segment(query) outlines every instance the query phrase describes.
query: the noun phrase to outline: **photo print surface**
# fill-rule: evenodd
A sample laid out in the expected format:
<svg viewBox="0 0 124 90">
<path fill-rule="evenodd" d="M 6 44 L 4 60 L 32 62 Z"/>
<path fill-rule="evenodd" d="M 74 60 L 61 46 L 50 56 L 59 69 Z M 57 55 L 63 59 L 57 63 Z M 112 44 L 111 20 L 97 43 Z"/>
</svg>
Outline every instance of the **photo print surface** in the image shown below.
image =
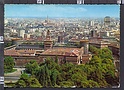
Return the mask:
<svg viewBox="0 0 124 90">
<path fill-rule="evenodd" d="M 73 88 L 119 88 L 120 84 L 120 24 L 120 5 L 64 5 L 60 4 L 56 5 L 47 5 L 25 4 L 27 5 L 21 4 L 9 5 L 9 4 L 4 7 L 5 13 L 4 20 L 4 43 L 5 41 L 4 49 L 4 57 L 5 55 L 4 65 L 5 87 L 38 87 L 42 88 L 44 87 Z"/>
</svg>

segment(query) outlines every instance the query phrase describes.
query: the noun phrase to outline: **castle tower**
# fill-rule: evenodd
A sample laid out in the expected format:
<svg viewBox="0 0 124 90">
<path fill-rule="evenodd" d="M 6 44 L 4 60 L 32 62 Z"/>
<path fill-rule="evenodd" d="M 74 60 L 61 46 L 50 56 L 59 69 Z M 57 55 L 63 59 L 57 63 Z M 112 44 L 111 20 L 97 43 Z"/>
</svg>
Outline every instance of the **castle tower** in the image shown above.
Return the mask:
<svg viewBox="0 0 124 90">
<path fill-rule="evenodd" d="M 49 40 L 51 40 L 50 31 L 48 30 L 46 35 L 46 39 Z"/>
<path fill-rule="evenodd" d="M 89 48 L 89 40 L 87 39 L 82 39 L 84 40 L 80 40 L 80 46 L 83 47 L 84 47 L 84 54 L 88 54 Z"/>
<path fill-rule="evenodd" d="M 96 30 L 92 30 L 91 33 L 91 37 L 97 37 L 97 31 Z"/>
<path fill-rule="evenodd" d="M 47 32 L 46 39 L 44 41 L 44 50 L 46 50 L 52 48 L 53 42 L 51 39 L 50 33 L 49 29 Z"/>
</svg>

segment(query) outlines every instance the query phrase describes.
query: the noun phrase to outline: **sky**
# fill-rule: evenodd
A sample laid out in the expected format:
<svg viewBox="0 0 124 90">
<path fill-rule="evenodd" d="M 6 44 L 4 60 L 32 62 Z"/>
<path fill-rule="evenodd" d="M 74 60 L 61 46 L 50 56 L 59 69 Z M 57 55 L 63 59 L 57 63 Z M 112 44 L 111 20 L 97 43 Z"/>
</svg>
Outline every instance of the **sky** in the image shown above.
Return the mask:
<svg viewBox="0 0 124 90">
<path fill-rule="evenodd" d="M 79 4 L 71 5 L 66 5 L 66 4 L 64 5 L 60 4 L 62 5 L 57 4 L 59 5 L 51 4 L 52 5 L 39 4 L 41 5 L 35 4 L 6 4 L 4 8 L 5 12 L 4 13 L 6 18 L 9 17 L 17 17 L 15 18 L 24 17 L 48 17 L 46 16 L 51 17 L 64 18 L 75 17 L 79 18 L 84 17 L 104 17 L 106 16 L 115 17 L 119 18 L 120 16 L 120 6 L 118 5 L 77 5 Z"/>
</svg>

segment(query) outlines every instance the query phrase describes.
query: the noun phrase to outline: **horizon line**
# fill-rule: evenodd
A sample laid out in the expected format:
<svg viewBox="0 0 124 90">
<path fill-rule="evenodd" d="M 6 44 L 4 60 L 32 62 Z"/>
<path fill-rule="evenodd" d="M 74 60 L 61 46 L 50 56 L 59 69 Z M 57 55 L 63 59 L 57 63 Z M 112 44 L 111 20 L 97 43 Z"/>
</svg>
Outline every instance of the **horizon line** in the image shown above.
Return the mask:
<svg viewBox="0 0 124 90">
<path fill-rule="evenodd" d="M 40 17 L 34 16 L 8 16 L 3 18 L 47 18 L 47 15 L 46 17 L 42 17 L 38 16 Z M 102 17 L 48 17 L 51 18 L 105 18 L 106 16 Z M 110 18 L 121 18 L 119 17 L 111 17 L 110 15 Z"/>
</svg>

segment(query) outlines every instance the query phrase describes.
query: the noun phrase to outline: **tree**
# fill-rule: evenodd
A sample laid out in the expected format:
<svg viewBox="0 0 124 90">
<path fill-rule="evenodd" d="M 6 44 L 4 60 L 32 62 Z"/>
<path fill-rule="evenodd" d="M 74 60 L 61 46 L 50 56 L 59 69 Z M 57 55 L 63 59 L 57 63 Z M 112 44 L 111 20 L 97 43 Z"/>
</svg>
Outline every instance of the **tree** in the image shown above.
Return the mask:
<svg viewBox="0 0 124 90">
<path fill-rule="evenodd" d="M 100 84 L 98 85 L 101 87 L 107 87 L 108 84 L 106 83 L 104 75 L 104 72 L 107 72 L 103 70 L 102 63 L 101 57 L 100 59 L 98 56 L 94 55 L 91 60 L 87 66 L 89 66 L 88 69 L 89 69 L 88 72 L 88 80 L 92 80 Z"/>
<path fill-rule="evenodd" d="M 100 54 L 99 53 L 99 49 L 91 45 L 90 44 L 89 51 L 96 55 Z"/>
<path fill-rule="evenodd" d="M 91 57 L 93 58 L 89 61 L 89 65 L 95 65 L 97 67 L 101 65 L 101 60 L 98 56 L 95 55 Z"/>
<path fill-rule="evenodd" d="M 29 81 L 30 84 L 29 87 L 38 87 L 36 88 L 42 87 L 38 80 L 35 78 L 30 78 Z"/>
<path fill-rule="evenodd" d="M 94 54 L 95 54 L 89 63 L 90 64 L 86 64 L 92 66 L 92 69 L 89 69 L 88 79 L 91 79 L 97 82 L 98 82 L 100 87 L 108 87 L 110 84 L 110 86 L 113 85 L 117 85 L 118 79 L 116 75 L 115 77 L 115 67 L 113 63 L 113 58 L 112 51 L 108 48 L 106 48 L 98 49 L 92 46 L 90 46 L 90 51 Z M 96 53 L 97 51 L 97 55 Z M 94 67 L 94 71 L 93 69 Z M 91 70 L 93 71 L 90 71 Z"/>
<path fill-rule="evenodd" d="M 81 83 L 81 87 L 86 88 L 99 88 L 100 87 L 98 83 L 92 80 L 85 80 L 87 81 L 82 81 Z"/>
<path fill-rule="evenodd" d="M 28 63 L 27 63 L 25 67 L 26 67 L 26 72 L 32 74 L 30 75 L 35 75 L 35 73 L 37 73 L 39 67 L 38 63 L 34 60 L 32 60 Z"/>
<path fill-rule="evenodd" d="M 72 81 L 62 81 L 61 83 L 60 81 L 60 86 L 63 87 L 70 87 L 74 86 L 74 82 Z"/>
<path fill-rule="evenodd" d="M 39 81 L 42 86 L 45 86 L 45 71 L 44 66 L 40 66 L 40 68 L 39 68 L 37 73 L 36 76 L 37 77 Z"/>
<path fill-rule="evenodd" d="M 58 56 L 55 57 L 55 61 L 58 65 Z"/>
<path fill-rule="evenodd" d="M 57 69 L 59 68 L 57 63 L 54 62 L 53 58 L 47 57 L 49 58 L 46 58 L 45 62 L 42 64 L 41 64 L 37 74 L 38 80 L 40 81 L 41 85 L 45 86 L 43 87 L 48 87 L 55 86 L 56 85 L 57 77 L 59 73 L 59 71 Z"/>
<path fill-rule="evenodd" d="M 41 87 L 41 85 L 37 79 L 33 77 L 31 77 L 24 73 L 24 74 L 21 75 L 20 79 L 16 82 L 15 87 Z"/>
<path fill-rule="evenodd" d="M 89 83 L 88 80 L 84 80 L 86 81 L 81 81 L 81 87 L 84 88 L 88 88 L 89 87 Z"/>
<path fill-rule="evenodd" d="M 102 60 L 104 59 L 108 59 L 113 60 L 112 51 L 108 48 L 102 48 L 101 50 L 100 48 L 99 55 Z"/>
<path fill-rule="evenodd" d="M 72 80 L 77 87 L 81 87 L 81 81 L 85 81 L 86 79 L 86 77 L 83 77 L 80 72 L 79 74 L 78 72 L 74 74 L 73 73 L 71 80 L 72 78 Z"/>
<path fill-rule="evenodd" d="M 66 63 L 61 65 L 62 71 L 68 72 L 70 70 L 75 67 L 75 65 L 69 62 L 70 63 Z"/>
<path fill-rule="evenodd" d="M 50 76 L 51 72 L 46 65 L 44 66 L 45 70 L 45 87 L 53 86 L 52 85 L 51 80 L 50 81 Z"/>
<path fill-rule="evenodd" d="M 60 70 L 61 76 L 63 81 L 67 81 L 67 80 L 71 79 L 72 74 L 73 70 L 75 67 L 75 65 L 71 63 L 64 63 L 66 64 L 62 64 L 61 67 L 61 72 Z"/>
<path fill-rule="evenodd" d="M 110 63 L 104 64 L 103 63 L 102 67 L 104 71 L 103 74 L 107 83 L 111 85 L 118 85 L 119 80 L 117 76 L 115 74 L 115 68 L 113 63 L 112 62 L 108 62 Z"/>
<path fill-rule="evenodd" d="M 7 56 L 6 58 L 5 56 L 4 63 L 4 71 L 7 72 L 12 72 L 15 64 L 14 61 L 14 60 L 11 56 Z"/>
<path fill-rule="evenodd" d="M 57 78 L 59 74 L 59 71 L 55 69 L 55 70 L 52 71 L 51 78 L 52 85 L 55 86 L 57 81 Z"/>
</svg>

